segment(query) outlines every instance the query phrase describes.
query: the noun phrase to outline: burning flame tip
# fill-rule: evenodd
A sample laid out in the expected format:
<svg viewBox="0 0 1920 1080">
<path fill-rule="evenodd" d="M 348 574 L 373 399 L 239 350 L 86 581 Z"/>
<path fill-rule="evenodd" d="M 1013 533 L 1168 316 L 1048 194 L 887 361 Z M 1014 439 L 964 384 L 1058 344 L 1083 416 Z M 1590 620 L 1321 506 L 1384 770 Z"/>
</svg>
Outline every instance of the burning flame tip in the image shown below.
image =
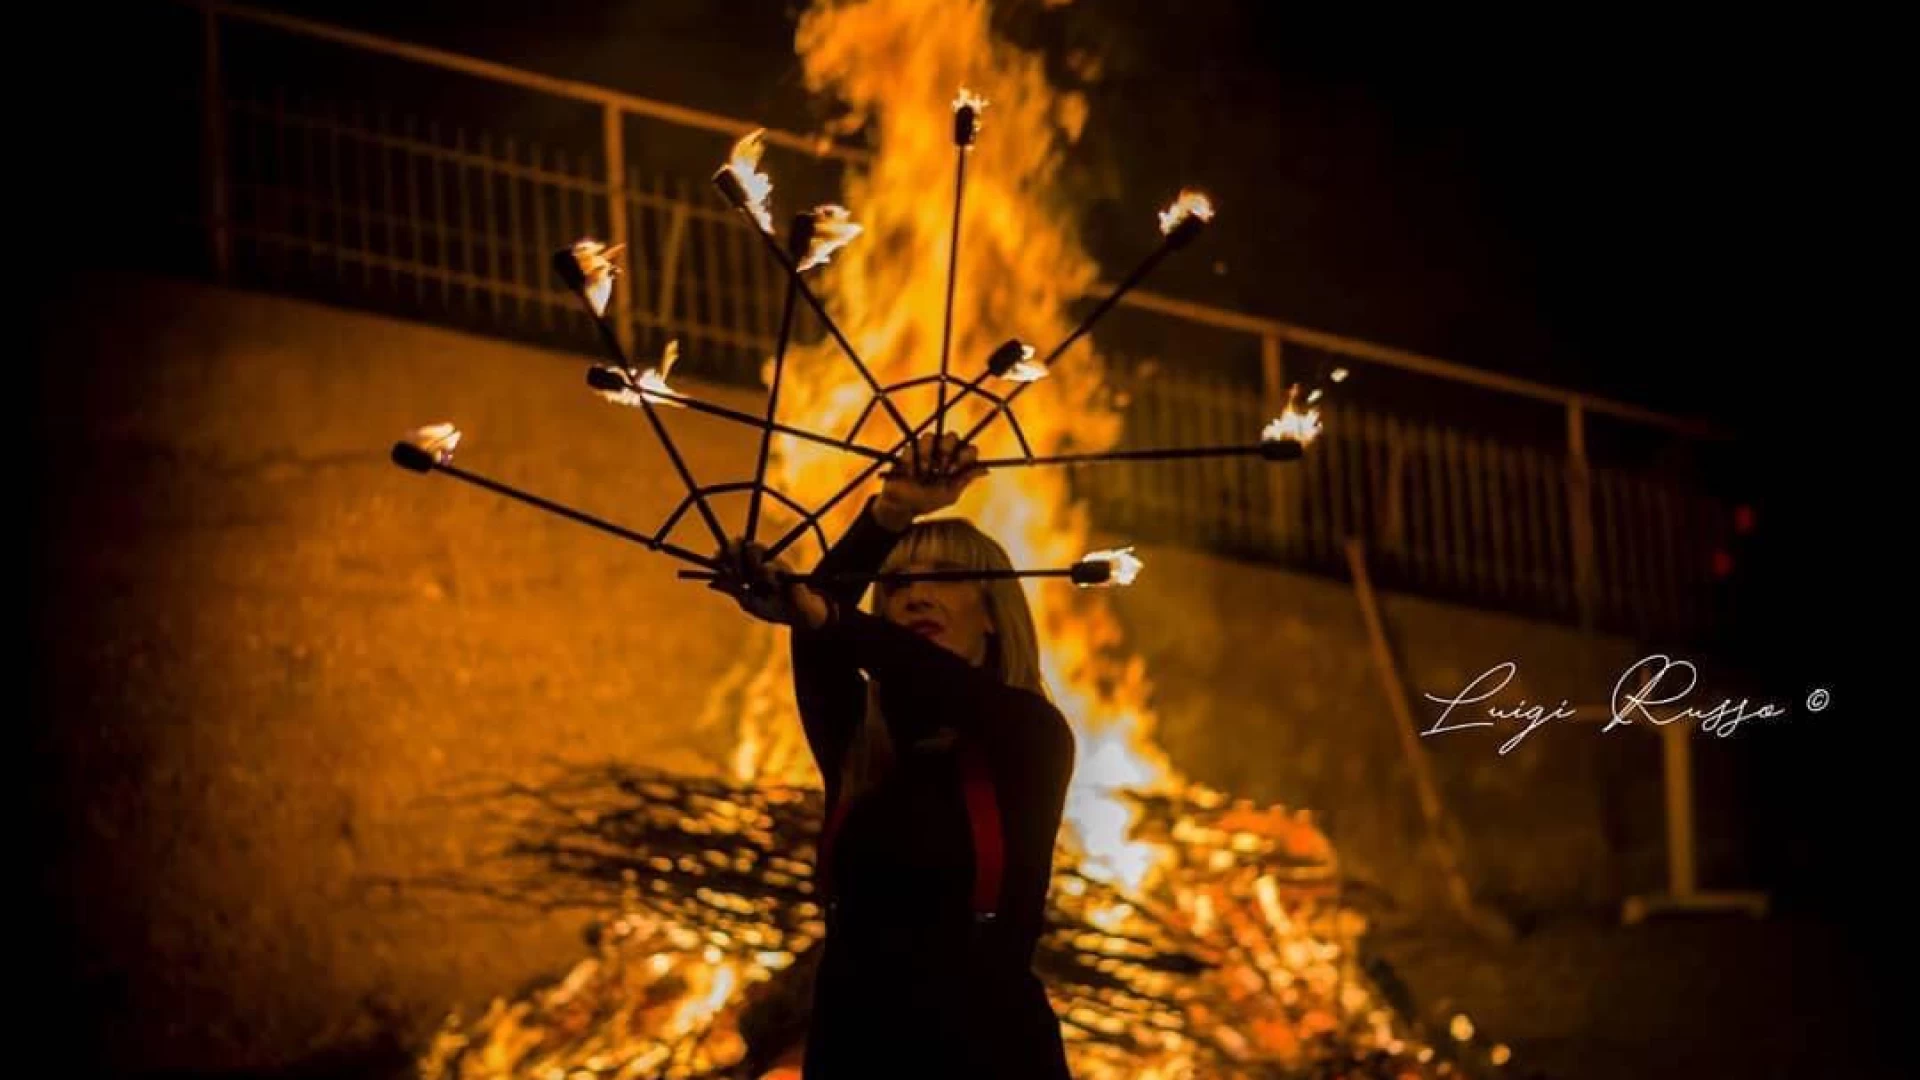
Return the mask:
<svg viewBox="0 0 1920 1080">
<path fill-rule="evenodd" d="M 1121 585 L 1131 585 L 1145 564 L 1133 554 L 1133 547 L 1129 546 L 1119 549 L 1098 551 L 1087 554 L 1082 561 L 1091 562 L 1105 562 L 1110 566 L 1110 583 Z"/>
<path fill-rule="evenodd" d="M 1207 223 L 1212 219 L 1214 212 L 1210 198 L 1205 194 L 1195 189 L 1182 189 L 1175 201 L 1159 214 L 1160 229 L 1163 235 L 1170 234 L 1190 217 Z"/>
<path fill-rule="evenodd" d="M 828 262 L 835 253 L 864 232 L 864 226 L 853 221 L 849 208 L 836 204 L 823 204 L 810 212 L 813 220 L 812 232 L 807 253 L 798 263 L 798 270 L 802 272 Z"/>
<path fill-rule="evenodd" d="M 615 260 L 624 253 L 626 244 L 609 246 L 593 237 L 583 237 L 571 244 L 571 252 L 581 274 L 583 289 L 596 315 L 604 315 L 611 297 L 613 278 L 621 271 Z"/>
<path fill-rule="evenodd" d="M 990 103 L 983 97 L 965 86 L 960 86 L 951 107 L 956 111 L 970 106 L 977 113 L 987 108 Z"/>
<path fill-rule="evenodd" d="M 462 437 L 462 432 L 450 421 L 421 426 L 408 433 L 406 441 L 415 447 L 432 455 L 436 462 L 443 464 L 451 460 Z"/>
<path fill-rule="evenodd" d="M 773 233 L 773 225 L 767 202 L 772 190 L 772 181 L 758 166 L 763 153 L 765 128 L 749 132 L 734 144 L 724 170 L 732 174 L 745 200 L 744 206 L 766 233 Z"/>
</svg>

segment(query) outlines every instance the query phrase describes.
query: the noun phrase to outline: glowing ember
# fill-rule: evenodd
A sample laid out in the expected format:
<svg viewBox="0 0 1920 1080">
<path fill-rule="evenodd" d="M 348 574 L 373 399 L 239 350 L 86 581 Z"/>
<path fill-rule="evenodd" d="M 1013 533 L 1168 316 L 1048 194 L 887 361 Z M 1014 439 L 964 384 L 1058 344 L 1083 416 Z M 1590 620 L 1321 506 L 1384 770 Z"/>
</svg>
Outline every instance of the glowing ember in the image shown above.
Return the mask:
<svg viewBox="0 0 1920 1080">
<path fill-rule="evenodd" d="M 863 232 L 865 228 L 852 220 L 848 208 L 828 203 L 812 210 L 813 226 L 807 253 L 797 265 L 802 272 L 828 262 L 832 255 Z"/>
<path fill-rule="evenodd" d="M 596 315 L 604 315 L 610 300 L 613 280 L 620 269 L 614 261 L 624 252 L 625 245 L 608 246 L 595 239 L 583 238 L 573 244 L 571 250 L 583 280 L 583 289 Z"/>
<path fill-rule="evenodd" d="M 1336 383 L 1342 382 L 1348 377 L 1349 373 L 1348 369 L 1341 367 L 1334 368 L 1330 375 L 1331 380 Z"/>
<path fill-rule="evenodd" d="M 773 233 L 773 225 L 767 204 L 772 188 L 771 179 L 757 168 L 764 150 L 764 129 L 757 129 L 741 138 L 732 149 L 728 163 L 724 166 L 722 172 L 729 175 L 737 189 L 738 204 L 749 211 L 764 232 Z"/>
<path fill-rule="evenodd" d="M 1173 203 L 1159 214 L 1160 230 L 1164 236 L 1171 234 L 1191 217 L 1202 222 L 1210 221 L 1214 215 L 1211 201 L 1205 194 L 1193 189 L 1183 189 Z"/>
<path fill-rule="evenodd" d="M 1262 440 L 1268 442 L 1290 441 L 1304 445 L 1313 441 L 1321 431 L 1318 409 L 1298 409 L 1299 386 L 1290 388 L 1288 401 L 1280 417 L 1274 419 L 1263 429 Z"/>
<path fill-rule="evenodd" d="M 1306 399 L 1306 403 L 1311 405 L 1317 402 L 1323 395 L 1323 390 L 1316 388 L 1309 393 Z"/>
<path fill-rule="evenodd" d="M 420 427 L 409 433 L 406 440 L 412 446 L 429 454 L 437 465 L 450 463 L 463 434 L 452 423 L 444 422 Z"/>
</svg>

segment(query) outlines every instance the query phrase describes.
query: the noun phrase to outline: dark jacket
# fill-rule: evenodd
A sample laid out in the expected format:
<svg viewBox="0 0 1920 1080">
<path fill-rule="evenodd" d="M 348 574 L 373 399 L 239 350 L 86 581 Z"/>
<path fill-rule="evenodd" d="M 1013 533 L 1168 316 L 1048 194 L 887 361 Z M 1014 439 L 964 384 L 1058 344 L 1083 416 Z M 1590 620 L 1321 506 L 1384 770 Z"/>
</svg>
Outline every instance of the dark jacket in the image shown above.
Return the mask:
<svg viewBox="0 0 1920 1080">
<path fill-rule="evenodd" d="M 825 891 L 831 898 L 827 934 L 817 979 L 804 1069 L 808 1080 L 869 1076 L 1067 1078 L 1059 1023 L 1030 964 L 1043 921 L 1053 851 L 1074 759 L 1074 739 L 1065 718 L 1042 695 L 1007 685 L 931 641 L 855 608 L 862 587 L 839 589 L 840 619 L 821 631 L 796 630 L 792 640 L 798 704 L 811 749 L 823 773 L 829 810 L 840 800 L 840 762 L 866 711 L 863 669 L 877 684 L 897 759 L 885 777 L 848 806 L 833 843 Z M 1004 852 L 1004 877 L 994 920 L 981 922 L 970 911 L 975 856 L 957 760 L 961 739 L 980 749 L 997 798 Z M 818 567 L 822 572 L 877 571 L 898 537 L 873 520 L 870 505 Z"/>
</svg>

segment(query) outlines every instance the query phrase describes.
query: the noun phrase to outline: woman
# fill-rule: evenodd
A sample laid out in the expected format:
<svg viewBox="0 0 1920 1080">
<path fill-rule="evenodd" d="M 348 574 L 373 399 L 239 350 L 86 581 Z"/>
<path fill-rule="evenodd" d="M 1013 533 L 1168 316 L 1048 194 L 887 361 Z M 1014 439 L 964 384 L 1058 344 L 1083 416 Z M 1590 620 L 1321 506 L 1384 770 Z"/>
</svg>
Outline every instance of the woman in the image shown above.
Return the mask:
<svg viewBox="0 0 1920 1080">
<path fill-rule="evenodd" d="M 776 586 L 783 564 L 762 565 L 757 550 L 736 551 L 722 586 L 758 618 L 791 625 L 796 694 L 805 731 L 825 781 L 828 815 L 816 877 L 826 901 L 828 927 L 816 983 L 804 1067 L 806 1080 L 893 1076 L 1061 1080 L 1069 1076 L 1058 1021 L 1030 964 L 1045 910 L 1054 847 L 1074 759 L 1074 736 L 1042 685 L 1033 620 L 1018 581 L 876 583 L 872 615 L 856 608 L 865 585 Z M 969 523 L 954 519 L 915 523 L 917 517 L 952 505 L 979 474 L 975 453 L 950 436 L 921 442 L 922 470 L 899 467 L 816 569 L 816 574 L 1012 568 L 1004 550 Z"/>
</svg>

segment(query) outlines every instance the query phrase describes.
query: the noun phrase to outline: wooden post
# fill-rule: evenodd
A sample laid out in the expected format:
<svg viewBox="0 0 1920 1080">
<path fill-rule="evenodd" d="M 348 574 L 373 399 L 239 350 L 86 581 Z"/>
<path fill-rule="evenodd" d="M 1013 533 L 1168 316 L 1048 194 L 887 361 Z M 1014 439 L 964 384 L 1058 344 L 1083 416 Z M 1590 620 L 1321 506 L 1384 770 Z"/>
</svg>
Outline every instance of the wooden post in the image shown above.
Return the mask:
<svg viewBox="0 0 1920 1080">
<path fill-rule="evenodd" d="M 630 246 L 625 181 L 623 112 L 619 105 L 609 102 L 603 106 L 603 146 L 605 177 L 607 192 L 609 233 L 606 243 L 611 247 L 621 248 L 623 272 L 615 275 L 607 315 L 612 322 L 623 353 L 630 359 L 634 353 L 635 339 L 626 267 L 631 266 L 638 254 Z"/>
<path fill-rule="evenodd" d="M 1445 812 L 1431 768 L 1422 747 L 1398 668 L 1386 635 L 1383 616 L 1368 573 L 1364 542 L 1358 537 L 1346 537 L 1343 545 L 1359 608 L 1365 622 L 1376 673 L 1389 706 L 1414 783 L 1417 799 L 1445 880 L 1447 895 L 1465 923 L 1494 940 L 1512 940 L 1516 931 L 1498 913 L 1479 907 L 1473 899 L 1454 837 L 1455 828 Z"/>
</svg>

